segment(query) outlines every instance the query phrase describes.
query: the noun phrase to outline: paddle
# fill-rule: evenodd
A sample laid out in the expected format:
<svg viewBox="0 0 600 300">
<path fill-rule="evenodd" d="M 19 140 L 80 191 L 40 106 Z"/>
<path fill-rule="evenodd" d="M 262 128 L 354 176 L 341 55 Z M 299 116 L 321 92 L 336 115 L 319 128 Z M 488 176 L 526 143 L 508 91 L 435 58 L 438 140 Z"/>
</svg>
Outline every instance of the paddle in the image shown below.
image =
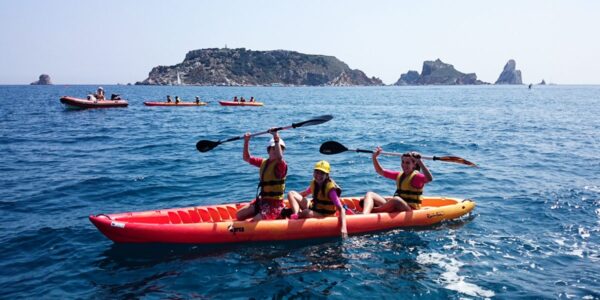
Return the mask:
<svg viewBox="0 0 600 300">
<path fill-rule="evenodd" d="M 284 127 L 279 127 L 265 131 L 251 134 L 250 136 L 252 137 L 269 133 L 276 131 L 284 130 L 289 129 L 294 129 L 299 127 L 316 125 L 324 123 L 332 119 L 334 117 L 330 115 L 324 115 L 305 121 L 297 123 L 293 123 L 292 125 Z M 197 142 L 196 147 L 198 151 L 202 152 L 206 152 L 211 150 L 221 144 L 227 142 L 238 140 L 244 138 L 244 136 L 238 136 L 223 140 L 215 141 L 201 140 Z"/>
<path fill-rule="evenodd" d="M 341 153 L 347 151 L 351 151 L 363 153 L 371 153 L 375 152 L 371 150 L 355 149 L 348 149 L 343 145 L 337 142 L 333 141 L 329 141 L 322 144 L 320 148 L 320 153 L 328 155 Z M 421 156 L 422 159 L 434 160 L 435 161 L 437 160 L 447 162 L 462 164 L 474 167 L 477 167 L 477 165 L 471 162 L 460 157 L 454 156 Z M 380 152 L 384 155 L 395 156 L 402 156 L 402 153 L 388 152 Z"/>
</svg>

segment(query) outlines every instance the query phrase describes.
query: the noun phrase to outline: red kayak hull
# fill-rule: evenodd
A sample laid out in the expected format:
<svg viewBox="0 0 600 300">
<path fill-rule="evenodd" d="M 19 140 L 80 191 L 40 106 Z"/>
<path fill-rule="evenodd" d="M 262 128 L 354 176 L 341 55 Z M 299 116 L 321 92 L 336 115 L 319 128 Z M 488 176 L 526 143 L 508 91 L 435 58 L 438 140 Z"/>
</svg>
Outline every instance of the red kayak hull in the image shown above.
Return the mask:
<svg viewBox="0 0 600 300">
<path fill-rule="evenodd" d="M 78 98 L 68 96 L 64 96 L 60 98 L 60 102 L 69 107 L 74 108 L 102 108 L 123 107 L 127 107 L 129 103 L 125 100 L 90 100 Z"/>
<path fill-rule="evenodd" d="M 261 102 L 244 102 L 226 101 L 218 101 L 220 105 L 225 106 L 262 106 L 265 105 Z"/>
<path fill-rule="evenodd" d="M 117 243 L 162 243 L 185 244 L 209 244 L 310 239 L 341 236 L 338 216 L 294 220 L 290 219 L 254 221 L 236 221 L 236 211 L 246 203 L 229 204 L 191 207 L 126 213 L 90 215 L 89 219 L 106 237 Z M 425 197 L 422 209 L 407 212 L 360 214 L 354 212 L 362 210 L 358 204 L 360 198 L 342 198 L 343 203 L 349 207 L 346 217 L 348 234 L 355 234 L 406 227 L 430 226 L 444 221 L 458 218 L 472 211 L 476 204 L 472 201 L 453 198 L 437 197 Z"/>
<path fill-rule="evenodd" d="M 198 102 L 200 103 L 192 102 L 181 102 L 177 103 L 173 102 L 156 102 L 148 101 L 143 103 L 145 104 L 143 105 L 150 106 L 177 106 L 181 107 L 200 106 L 205 106 L 208 104 L 205 102 Z"/>
</svg>

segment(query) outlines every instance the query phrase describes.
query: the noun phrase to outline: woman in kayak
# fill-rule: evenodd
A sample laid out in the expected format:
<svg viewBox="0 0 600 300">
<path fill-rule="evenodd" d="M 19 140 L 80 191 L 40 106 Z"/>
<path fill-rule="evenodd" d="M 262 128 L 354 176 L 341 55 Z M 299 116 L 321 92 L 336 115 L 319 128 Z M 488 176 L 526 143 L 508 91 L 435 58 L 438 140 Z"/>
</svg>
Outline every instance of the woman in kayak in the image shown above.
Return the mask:
<svg viewBox="0 0 600 300">
<path fill-rule="evenodd" d="M 291 219 L 319 217 L 333 216 L 336 212 L 336 208 L 339 212 L 339 221 L 341 225 L 340 231 L 342 238 L 347 237 L 347 232 L 345 210 L 339 198 L 341 194 L 341 190 L 337 184 L 330 178 L 330 164 L 323 160 L 316 163 L 313 172 L 313 179 L 309 186 L 306 190 L 301 192 L 291 191 L 288 194 L 288 199 L 292 207 Z M 312 193 L 313 199 L 309 201 L 306 197 Z"/>
<path fill-rule="evenodd" d="M 254 221 L 263 220 L 272 220 L 281 218 L 281 212 L 284 207 L 283 198 L 284 200 L 285 182 L 287 171 L 287 165 L 283 158 L 283 153 L 285 149 L 285 143 L 280 137 L 277 131 L 272 131 L 273 138 L 271 139 L 267 148 L 268 158 L 266 159 L 251 156 L 249 150 L 249 143 L 251 136 L 248 132 L 244 136 L 244 142 L 243 159 L 250 164 L 260 168 L 259 175 L 260 182 L 257 188 L 257 198 L 249 204 L 239 209 L 236 216 L 238 220 L 245 220 L 252 217 Z"/>
<path fill-rule="evenodd" d="M 421 208 L 422 194 L 425 185 L 433 180 L 431 173 L 423 162 L 419 153 L 415 152 L 407 152 L 402 155 L 402 171 L 398 172 L 385 169 L 382 168 L 377 158 L 382 151 L 382 147 L 377 147 L 373 153 L 372 158 L 374 167 L 377 173 L 382 176 L 389 179 L 395 180 L 397 189 L 393 197 L 385 198 L 376 193 L 370 191 L 364 196 L 363 210 L 363 214 L 385 212 L 406 211 L 410 211 Z"/>
</svg>

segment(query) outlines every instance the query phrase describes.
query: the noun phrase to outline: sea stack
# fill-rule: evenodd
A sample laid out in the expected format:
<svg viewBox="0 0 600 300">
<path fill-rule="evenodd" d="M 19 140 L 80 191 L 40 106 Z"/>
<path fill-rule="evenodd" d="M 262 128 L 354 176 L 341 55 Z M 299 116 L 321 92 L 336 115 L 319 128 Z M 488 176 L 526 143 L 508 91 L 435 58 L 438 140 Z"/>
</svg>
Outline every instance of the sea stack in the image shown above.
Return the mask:
<svg viewBox="0 0 600 300">
<path fill-rule="evenodd" d="M 45 74 L 41 74 L 39 77 L 39 80 L 36 81 L 31 83 L 31 85 L 52 85 L 51 79 L 49 75 Z"/>
<path fill-rule="evenodd" d="M 521 71 L 520 70 L 516 70 L 516 64 L 515 60 L 511 59 L 505 65 L 503 70 L 495 84 L 501 84 L 518 85 L 523 84 L 522 81 Z"/>
</svg>

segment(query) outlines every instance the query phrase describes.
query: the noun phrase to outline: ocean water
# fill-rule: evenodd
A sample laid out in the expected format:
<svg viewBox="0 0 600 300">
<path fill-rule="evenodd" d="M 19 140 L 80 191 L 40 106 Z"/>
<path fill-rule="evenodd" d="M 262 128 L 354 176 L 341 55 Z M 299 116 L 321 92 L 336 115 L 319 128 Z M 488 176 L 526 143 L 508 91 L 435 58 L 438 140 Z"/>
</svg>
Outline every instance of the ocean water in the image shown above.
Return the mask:
<svg viewBox="0 0 600 300">
<path fill-rule="evenodd" d="M 59 102 L 60 95 L 84 96 L 96 86 L 0 86 L 0 298 L 143 298 L 148 299 L 211 298 L 418 298 L 467 299 L 486 298 L 513 299 L 517 298 L 600 299 L 600 86 L 506 86 L 333 88 L 329 87 L 181 87 L 105 86 L 107 94 L 120 93 L 131 102 L 128 108 L 66 111 Z M 435 180 L 426 187 L 426 194 L 475 199 L 477 206 L 471 216 L 430 228 L 386 231 L 340 239 L 213 246 L 117 245 L 106 238 L 87 220 L 88 215 L 245 201 L 253 198 L 259 171 L 242 160 L 242 141 L 229 142 L 203 154 L 194 149 L 199 139 L 217 140 L 286 125 L 330 113 L 335 118 L 325 124 L 280 132 L 288 147 L 284 156 L 289 163 L 288 189 L 304 189 L 310 181 L 314 162 L 325 158 L 332 163 L 332 175 L 344 190 L 344 195 L 361 195 L 370 190 L 385 194 L 394 193 L 394 183 L 375 174 L 369 155 L 350 152 L 325 157 L 317 151 L 322 141 L 335 140 L 351 148 L 371 149 L 380 144 L 386 151 L 418 151 L 426 155 L 457 155 L 478 163 L 480 168 L 426 160 Z M 144 107 L 142 101 L 162 99 L 168 94 L 190 100 L 196 95 L 211 103 L 205 107 Z M 267 105 L 260 108 L 221 107 L 214 101 L 235 96 L 257 97 Z M 262 135 L 251 140 L 251 154 L 263 157 L 268 137 Z M 400 169 L 398 158 L 382 157 L 381 162 L 385 168 Z"/>
</svg>

